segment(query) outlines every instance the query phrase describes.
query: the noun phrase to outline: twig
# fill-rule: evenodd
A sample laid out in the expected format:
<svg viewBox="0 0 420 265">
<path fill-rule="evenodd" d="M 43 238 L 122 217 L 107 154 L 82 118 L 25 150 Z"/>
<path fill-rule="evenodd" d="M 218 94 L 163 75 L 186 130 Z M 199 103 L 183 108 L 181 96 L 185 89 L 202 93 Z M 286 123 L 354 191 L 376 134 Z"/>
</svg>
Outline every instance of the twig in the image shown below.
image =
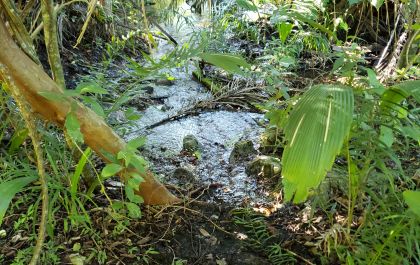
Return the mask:
<svg viewBox="0 0 420 265">
<path fill-rule="evenodd" d="M 178 46 L 178 42 L 166 31 L 156 22 L 151 18 L 149 18 L 149 21 L 159 29 L 163 34 L 164 35 L 172 42 L 173 42 L 174 45 Z"/>
</svg>

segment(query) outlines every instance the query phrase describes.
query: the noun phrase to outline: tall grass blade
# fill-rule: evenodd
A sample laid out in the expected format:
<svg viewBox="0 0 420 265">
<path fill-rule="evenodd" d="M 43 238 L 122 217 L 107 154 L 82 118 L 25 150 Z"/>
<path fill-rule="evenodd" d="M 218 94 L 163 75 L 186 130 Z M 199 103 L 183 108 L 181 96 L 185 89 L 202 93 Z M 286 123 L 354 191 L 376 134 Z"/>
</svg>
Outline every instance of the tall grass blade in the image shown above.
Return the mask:
<svg viewBox="0 0 420 265">
<path fill-rule="evenodd" d="M 9 205 L 15 194 L 19 192 L 27 185 L 33 181 L 37 179 L 37 176 L 32 176 L 28 177 L 22 177 L 1 183 L 0 184 L 0 225 L 2 224 L 3 218 Z"/>
</svg>

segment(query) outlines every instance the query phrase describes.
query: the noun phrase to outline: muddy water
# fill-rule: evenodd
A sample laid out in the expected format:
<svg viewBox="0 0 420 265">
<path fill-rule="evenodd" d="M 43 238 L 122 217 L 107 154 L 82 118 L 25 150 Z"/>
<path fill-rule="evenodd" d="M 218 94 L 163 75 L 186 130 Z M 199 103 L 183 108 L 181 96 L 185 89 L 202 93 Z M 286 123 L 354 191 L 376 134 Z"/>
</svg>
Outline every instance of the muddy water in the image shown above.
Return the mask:
<svg viewBox="0 0 420 265">
<path fill-rule="evenodd" d="M 141 113 L 142 117 L 128 135 L 128 139 L 143 135 L 147 137 L 147 142 L 142 153 L 151 163 L 150 168 L 159 175 L 165 183 L 170 183 L 183 188 L 192 189 L 213 183 L 212 196 L 207 200 L 238 204 L 246 201 L 259 203 L 267 200 L 266 196 L 254 177 L 247 176 L 245 172 L 246 163 L 229 164 L 229 157 L 235 143 L 240 140 L 251 140 L 258 149 L 258 142 L 262 129 L 257 122 L 264 117 L 260 114 L 256 113 L 219 110 L 195 112 L 184 116 L 179 116 L 199 101 L 211 99 L 212 95 L 199 83 L 191 79 L 191 72 L 186 72 L 182 69 L 168 69 L 176 79 L 171 86 L 155 84 L 151 98 L 157 98 L 162 99 L 160 104 L 150 106 Z M 164 25 L 165 29 L 181 44 L 187 41 L 192 33 L 198 30 L 200 26 L 205 24 L 206 17 L 198 17 L 190 12 L 187 4 L 180 6 L 180 13 L 189 14 L 192 23 Z M 182 153 L 182 140 L 187 135 L 194 135 L 198 140 L 200 146 L 197 159 L 193 156 Z M 173 49 L 173 44 L 164 40 L 159 40 L 159 44 L 152 56 L 157 60 Z M 192 176 L 188 178 L 178 176 L 173 172 L 178 168 L 188 169 Z M 170 120 L 171 116 L 177 119 Z"/>
</svg>

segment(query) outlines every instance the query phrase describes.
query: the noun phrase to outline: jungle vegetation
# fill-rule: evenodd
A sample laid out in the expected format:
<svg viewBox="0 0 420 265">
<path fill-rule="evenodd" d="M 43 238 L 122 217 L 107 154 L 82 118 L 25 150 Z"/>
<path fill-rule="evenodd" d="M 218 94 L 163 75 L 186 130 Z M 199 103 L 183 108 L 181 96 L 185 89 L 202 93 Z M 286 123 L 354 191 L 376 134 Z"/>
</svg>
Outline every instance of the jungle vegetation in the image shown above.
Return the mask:
<svg viewBox="0 0 420 265">
<path fill-rule="evenodd" d="M 285 1 L 281 0 L 64 0 L 0 0 L 0 264 L 348 264 L 420 264 L 420 89 L 419 72 L 420 30 L 418 1 L 322 0 Z M 262 214 L 246 204 L 240 206 L 208 200 L 198 205 L 196 194 L 208 192 L 199 186 L 192 190 L 181 186 L 167 185 L 155 174 L 141 153 L 147 137 L 124 140 L 134 121 L 141 120 L 139 112 L 130 107 L 129 102 L 140 96 L 140 105 L 148 103 L 139 88 L 148 82 L 171 82 L 182 77 L 171 75 L 168 69 L 186 73 L 186 77 L 200 83 L 213 97 L 191 107 L 187 114 L 222 109 L 233 111 L 247 110 L 264 115 L 259 153 L 272 158 L 279 165 L 265 164 L 258 168 L 258 174 L 270 194 L 276 194 L 277 206 Z M 234 255 L 223 251 L 186 256 L 178 249 L 189 248 L 174 231 L 190 229 L 184 236 L 212 246 L 230 242 L 241 251 L 245 249 L 256 256 L 240 263 Z M 191 29 L 186 40 L 179 40 L 170 29 L 185 25 Z M 157 59 L 152 55 L 160 50 L 162 41 L 173 47 Z M 110 190 L 105 182 L 119 179 L 120 189 Z M 125 122 L 118 122 L 115 118 L 121 111 Z M 199 151 L 189 155 L 200 162 Z"/>
</svg>

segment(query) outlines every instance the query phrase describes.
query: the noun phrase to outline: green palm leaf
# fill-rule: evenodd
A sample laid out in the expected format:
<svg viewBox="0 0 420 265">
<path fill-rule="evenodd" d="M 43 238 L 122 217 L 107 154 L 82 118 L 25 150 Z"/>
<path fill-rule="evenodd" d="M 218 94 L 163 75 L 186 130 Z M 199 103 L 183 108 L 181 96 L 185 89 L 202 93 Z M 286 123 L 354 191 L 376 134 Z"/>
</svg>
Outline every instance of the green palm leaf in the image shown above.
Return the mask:
<svg viewBox="0 0 420 265">
<path fill-rule="evenodd" d="M 285 127 L 285 135 L 287 142 L 283 155 L 283 182 L 285 190 L 285 199 L 290 201 L 294 195 L 294 202 L 298 203 L 303 201 L 307 198 L 309 189 L 317 187 L 333 164 L 334 158 L 339 153 L 345 139 L 349 132 L 352 121 L 354 102 L 353 92 L 351 88 L 343 85 L 319 85 L 313 87 L 304 94 L 292 111 Z"/>
</svg>

